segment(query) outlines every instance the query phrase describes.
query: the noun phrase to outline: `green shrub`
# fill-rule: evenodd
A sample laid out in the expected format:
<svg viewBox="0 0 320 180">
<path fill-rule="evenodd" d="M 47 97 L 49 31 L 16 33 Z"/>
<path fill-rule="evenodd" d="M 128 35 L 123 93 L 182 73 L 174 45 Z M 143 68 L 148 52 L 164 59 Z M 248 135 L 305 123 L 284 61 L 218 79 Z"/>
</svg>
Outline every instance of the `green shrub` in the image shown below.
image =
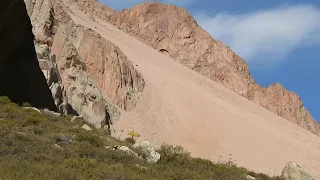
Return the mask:
<svg viewBox="0 0 320 180">
<path fill-rule="evenodd" d="M 101 147 L 103 144 L 99 136 L 93 133 L 86 131 L 83 132 L 85 133 L 81 133 L 76 136 L 76 140 L 81 141 L 79 142 L 83 142 L 85 141 L 96 147 Z"/>
<path fill-rule="evenodd" d="M 133 138 L 129 137 L 127 138 L 125 138 L 125 142 L 132 144 L 134 144 L 136 142 Z"/>
<path fill-rule="evenodd" d="M 25 101 L 22 105 L 22 107 L 32 107 L 30 103 L 26 102 Z"/>
<path fill-rule="evenodd" d="M 0 104 L 2 105 L 6 105 L 13 104 L 9 98 L 5 96 L 1 96 L 0 99 Z"/>
</svg>

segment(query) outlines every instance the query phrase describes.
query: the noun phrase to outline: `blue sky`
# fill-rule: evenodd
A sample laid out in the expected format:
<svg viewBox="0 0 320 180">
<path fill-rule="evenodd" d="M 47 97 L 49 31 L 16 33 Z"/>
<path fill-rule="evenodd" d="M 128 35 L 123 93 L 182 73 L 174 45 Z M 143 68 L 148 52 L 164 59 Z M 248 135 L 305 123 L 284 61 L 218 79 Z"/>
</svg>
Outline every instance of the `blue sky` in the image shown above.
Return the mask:
<svg viewBox="0 0 320 180">
<path fill-rule="evenodd" d="M 320 0 L 292 0 L 288 1 L 274 0 L 244 0 L 240 1 L 236 0 L 160 0 L 157 2 L 174 4 L 185 8 L 193 15 L 200 25 L 206 30 L 215 38 L 223 42 L 229 46 L 238 54 L 246 60 L 249 65 L 250 70 L 255 80 L 265 88 L 270 84 L 278 82 L 288 89 L 295 92 L 302 98 L 304 105 L 312 114 L 314 118 L 320 121 L 320 47 Z M 112 7 L 117 10 L 124 8 L 128 8 L 136 4 L 143 2 L 143 0 L 100 0 L 105 4 Z"/>
</svg>

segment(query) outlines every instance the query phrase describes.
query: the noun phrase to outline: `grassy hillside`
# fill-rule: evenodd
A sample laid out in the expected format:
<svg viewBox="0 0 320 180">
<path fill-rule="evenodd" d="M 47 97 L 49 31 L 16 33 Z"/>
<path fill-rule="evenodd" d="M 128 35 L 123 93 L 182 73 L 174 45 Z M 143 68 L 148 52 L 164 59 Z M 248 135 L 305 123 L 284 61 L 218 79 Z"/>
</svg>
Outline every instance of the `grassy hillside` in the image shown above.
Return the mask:
<svg viewBox="0 0 320 180">
<path fill-rule="evenodd" d="M 113 146 L 119 144 L 127 145 L 135 151 L 139 153 L 139 150 L 133 148 L 129 145 L 107 135 L 103 132 L 92 128 L 94 131 L 86 131 L 81 128 L 83 122 L 75 122 L 71 123 L 69 118 L 46 116 L 32 109 L 24 109 L 13 103 L 7 97 L 0 97 L 0 179 L 11 180 L 39 180 L 87 180 L 91 179 L 126 180 L 193 180 L 197 179 L 202 180 L 234 180 L 232 179 L 242 180 L 246 179 L 245 175 L 249 174 L 259 179 L 281 179 L 276 177 L 272 178 L 262 174 L 257 174 L 231 164 L 212 163 L 210 161 L 197 158 L 191 158 L 189 154 L 183 151 L 180 147 L 164 146 L 158 151 L 161 155 L 161 160 L 154 164 L 148 164 L 139 159 L 120 151 L 105 148 L 105 146 Z"/>
</svg>

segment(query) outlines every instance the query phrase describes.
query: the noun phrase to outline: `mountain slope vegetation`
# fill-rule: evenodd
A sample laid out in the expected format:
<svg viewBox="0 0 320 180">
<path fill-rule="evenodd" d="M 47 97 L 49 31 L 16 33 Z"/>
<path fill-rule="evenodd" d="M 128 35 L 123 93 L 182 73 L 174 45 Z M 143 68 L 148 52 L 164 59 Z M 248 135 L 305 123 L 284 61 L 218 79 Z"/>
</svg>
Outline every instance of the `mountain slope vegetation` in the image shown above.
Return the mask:
<svg viewBox="0 0 320 180">
<path fill-rule="evenodd" d="M 151 179 L 157 180 L 192 179 L 210 179 L 229 180 L 236 179 L 238 180 L 245 179 L 248 174 L 262 180 L 281 179 L 278 177 L 269 177 L 263 174 L 258 174 L 237 166 L 231 163 L 213 163 L 210 161 L 192 157 L 180 147 L 176 147 L 165 145 L 159 150 L 161 158 L 157 163 L 149 164 L 138 158 L 129 155 L 124 152 L 108 148 L 119 144 L 126 145 L 138 153 L 140 149 L 135 149 L 128 143 L 117 140 L 101 130 L 98 130 L 92 127 L 93 131 L 86 131 L 80 127 L 87 122 L 76 121 L 70 122 L 71 117 L 54 116 L 43 111 L 39 112 L 31 108 L 24 108 L 12 103 L 7 97 L 0 97 L 0 179 L 12 180 L 17 179 L 41 179 L 52 180 L 57 179 L 62 180 L 66 179 L 70 180 L 75 179 L 79 180 L 90 179 L 138 180 Z"/>
</svg>

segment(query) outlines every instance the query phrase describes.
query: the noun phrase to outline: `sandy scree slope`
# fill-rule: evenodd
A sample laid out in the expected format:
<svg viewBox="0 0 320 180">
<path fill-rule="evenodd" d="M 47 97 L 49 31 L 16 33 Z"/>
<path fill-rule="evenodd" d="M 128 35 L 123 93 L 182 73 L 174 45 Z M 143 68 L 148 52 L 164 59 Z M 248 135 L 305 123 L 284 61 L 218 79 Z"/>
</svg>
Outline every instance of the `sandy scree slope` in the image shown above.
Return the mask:
<svg viewBox="0 0 320 180">
<path fill-rule="evenodd" d="M 320 179 L 320 138 L 290 122 L 241 97 L 235 93 L 187 68 L 170 58 L 158 52 L 109 24 L 99 19 L 92 20 L 86 13 L 79 11 L 75 5 L 66 3 L 70 9 L 70 14 L 75 22 L 84 26 L 91 28 L 105 38 L 118 46 L 142 74 L 146 82 L 145 90 L 135 109 L 129 112 L 122 112 L 122 118 L 115 124 L 116 136 L 126 137 L 128 130 L 138 131 L 143 138 L 159 145 L 164 142 L 171 144 L 180 145 L 191 151 L 193 155 L 216 161 L 221 160 L 232 160 L 240 165 L 253 170 L 270 174 L 280 174 L 282 168 L 287 161 L 295 161 L 315 177 Z"/>
</svg>

